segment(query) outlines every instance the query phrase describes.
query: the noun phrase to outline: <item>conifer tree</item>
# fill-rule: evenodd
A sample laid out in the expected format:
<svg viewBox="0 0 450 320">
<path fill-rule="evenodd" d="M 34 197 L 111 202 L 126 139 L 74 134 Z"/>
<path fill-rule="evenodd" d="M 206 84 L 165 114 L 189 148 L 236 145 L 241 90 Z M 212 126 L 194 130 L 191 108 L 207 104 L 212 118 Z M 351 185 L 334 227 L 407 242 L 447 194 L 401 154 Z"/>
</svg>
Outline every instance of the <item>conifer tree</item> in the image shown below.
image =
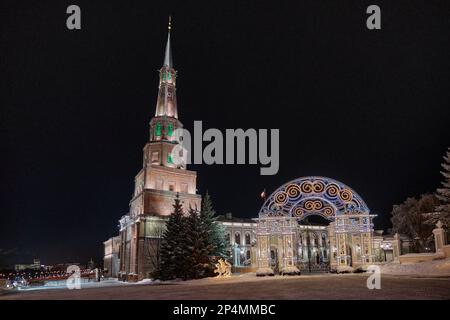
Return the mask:
<svg viewBox="0 0 450 320">
<path fill-rule="evenodd" d="M 222 225 L 218 224 L 216 221 L 217 219 L 210 196 L 207 191 L 202 201 L 202 205 L 200 215 L 205 231 L 208 235 L 208 253 L 210 257 L 216 257 L 227 258 L 227 244 L 225 235 L 225 231 Z"/>
<path fill-rule="evenodd" d="M 434 226 L 439 220 L 446 228 L 450 228 L 450 146 L 447 151 L 446 156 L 443 157 L 445 161 L 441 164 L 444 170 L 440 172 L 444 176 L 444 180 L 442 183 L 443 187 L 436 190 L 436 196 L 439 200 L 440 204 L 436 206 L 434 212 L 427 215 L 428 219 L 427 222 Z"/>
<path fill-rule="evenodd" d="M 184 216 L 181 203 L 178 196 L 175 200 L 174 209 L 166 224 L 166 228 L 161 242 L 160 257 L 160 268 L 154 273 L 155 277 L 164 280 L 178 278 L 187 279 L 196 278 L 200 278 L 213 275 L 214 263 L 217 257 L 226 257 L 226 252 L 227 244 L 225 238 L 225 232 L 222 226 L 216 222 L 215 214 L 209 194 L 207 192 L 202 202 L 202 206 L 200 211 L 196 208 L 190 208 L 187 216 Z"/>
<path fill-rule="evenodd" d="M 211 262 L 210 257 L 211 245 L 209 242 L 209 236 L 201 219 L 200 214 L 197 209 L 190 208 L 189 213 L 186 219 L 187 232 L 186 233 L 185 242 L 187 246 L 186 263 L 187 271 L 186 278 L 200 278 L 206 276 L 210 268 Z"/>
<path fill-rule="evenodd" d="M 178 193 L 174 201 L 173 210 L 166 224 L 166 228 L 161 242 L 160 257 L 160 264 L 159 268 L 155 273 L 155 277 L 165 280 L 172 279 L 185 276 L 186 270 L 186 262 L 185 260 L 186 248 L 184 240 L 186 232 L 186 219 L 183 215 L 182 205 Z"/>
</svg>

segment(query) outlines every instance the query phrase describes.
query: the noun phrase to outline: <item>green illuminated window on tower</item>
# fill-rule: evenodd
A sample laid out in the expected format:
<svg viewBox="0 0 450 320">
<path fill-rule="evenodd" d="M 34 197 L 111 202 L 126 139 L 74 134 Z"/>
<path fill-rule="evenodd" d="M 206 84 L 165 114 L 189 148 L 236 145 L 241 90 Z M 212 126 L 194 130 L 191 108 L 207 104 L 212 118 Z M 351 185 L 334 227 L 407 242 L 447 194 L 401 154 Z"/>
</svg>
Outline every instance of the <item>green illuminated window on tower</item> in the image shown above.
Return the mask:
<svg viewBox="0 0 450 320">
<path fill-rule="evenodd" d="M 162 127 L 161 123 L 157 123 L 156 126 L 155 131 L 155 135 L 157 136 L 161 136 L 162 134 Z"/>
<path fill-rule="evenodd" d="M 168 136 L 171 137 L 173 136 L 173 125 L 174 124 L 170 123 L 168 125 Z"/>
<path fill-rule="evenodd" d="M 172 155 L 173 154 L 169 153 L 168 154 L 167 162 L 170 164 L 173 164 L 173 160 Z"/>
</svg>

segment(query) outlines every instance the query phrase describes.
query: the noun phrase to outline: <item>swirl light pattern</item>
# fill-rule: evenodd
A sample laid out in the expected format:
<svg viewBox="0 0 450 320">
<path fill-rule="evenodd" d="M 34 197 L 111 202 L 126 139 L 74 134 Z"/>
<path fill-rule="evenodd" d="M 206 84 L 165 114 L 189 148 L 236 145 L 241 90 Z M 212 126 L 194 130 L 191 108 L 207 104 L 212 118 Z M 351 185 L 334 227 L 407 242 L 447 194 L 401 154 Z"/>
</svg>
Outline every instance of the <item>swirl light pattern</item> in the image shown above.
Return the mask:
<svg viewBox="0 0 450 320">
<path fill-rule="evenodd" d="M 294 217 L 301 219 L 309 215 L 314 214 L 319 215 L 330 220 L 334 220 L 336 215 L 347 214 L 369 214 L 370 211 L 366 204 L 358 194 L 349 187 L 342 183 L 330 178 L 324 177 L 311 176 L 299 178 L 284 184 L 268 197 L 259 213 L 260 218 L 277 216 Z"/>
</svg>

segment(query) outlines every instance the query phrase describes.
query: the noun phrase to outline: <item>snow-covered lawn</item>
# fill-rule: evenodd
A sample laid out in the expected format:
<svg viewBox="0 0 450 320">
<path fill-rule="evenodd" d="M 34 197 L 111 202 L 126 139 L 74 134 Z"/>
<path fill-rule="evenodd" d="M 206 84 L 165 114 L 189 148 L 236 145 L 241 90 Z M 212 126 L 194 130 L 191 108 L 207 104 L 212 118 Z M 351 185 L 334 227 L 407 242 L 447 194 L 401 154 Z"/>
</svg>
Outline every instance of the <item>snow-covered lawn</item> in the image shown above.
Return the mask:
<svg viewBox="0 0 450 320">
<path fill-rule="evenodd" d="M 81 289 L 94 288 L 105 287 L 120 286 L 127 285 L 126 283 L 119 281 L 116 279 L 109 279 L 99 282 L 92 281 L 90 282 L 84 282 L 80 283 Z M 31 291 L 42 290 L 63 289 L 67 289 L 67 286 L 65 281 L 58 281 L 57 283 L 49 285 L 36 286 L 24 287 L 18 289 L 18 291 Z"/>
<path fill-rule="evenodd" d="M 304 274 L 296 276 L 278 276 L 257 277 L 255 273 L 236 274 L 227 278 L 208 278 L 185 281 L 179 280 L 163 281 L 147 279 L 134 283 L 127 283 L 112 279 L 107 279 L 100 282 L 92 282 L 82 283 L 81 290 L 68 290 L 65 285 L 30 288 L 16 291 L 0 292 L 0 299 L 174 299 L 312 299 L 426 299 L 430 298 L 443 299 L 450 299 L 450 258 L 411 264 L 390 263 L 381 265 L 381 290 L 367 290 L 366 280 L 371 275 L 366 273 L 354 274 Z"/>
<path fill-rule="evenodd" d="M 407 264 L 402 264 L 393 262 L 380 266 L 382 274 L 403 275 L 410 275 L 427 277 L 428 276 L 450 276 L 450 258 L 442 259 L 431 261 L 415 263 Z"/>
<path fill-rule="evenodd" d="M 130 284 L 113 281 L 101 283 L 96 283 L 96 287 L 86 287 L 80 290 L 57 289 L 49 290 L 19 291 L 0 294 L 0 299 L 81 299 L 85 300 L 108 299 L 132 299 L 171 300 L 176 299 L 203 300 L 216 299 L 220 300 L 233 299 L 389 299 L 450 299 L 450 278 L 420 278 L 408 276 L 394 276 L 382 273 L 380 290 L 368 290 L 367 285 L 368 274 L 333 274 L 286 276 L 258 277 L 254 274 L 235 275 L 229 278 L 221 279 L 208 278 L 199 280 L 160 282 L 148 280 Z"/>
<path fill-rule="evenodd" d="M 282 283 L 286 283 L 299 280 L 302 281 L 314 281 L 321 282 L 324 278 L 335 279 L 345 279 L 345 277 L 358 277 L 367 278 L 370 274 L 343 274 L 339 275 L 331 274 L 304 274 L 297 276 L 276 276 L 256 277 L 256 273 L 246 273 L 242 274 L 236 274 L 227 278 L 208 278 L 184 281 L 180 280 L 162 281 L 149 279 L 145 279 L 135 283 L 128 283 L 120 281 L 116 279 L 107 279 L 100 282 L 87 282 L 81 284 L 81 289 L 98 290 L 102 289 L 121 290 L 119 287 L 146 287 L 150 286 L 157 287 L 171 287 L 174 285 L 184 287 L 208 287 L 226 285 L 245 286 L 246 284 L 261 283 L 264 287 L 264 283 L 272 283 L 275 281 Z M 382 276 L 385 275 L 400 275 L 408 277 L 447 277 L 450 283 L 450 258 L 412 264 L 388 263 L 380 266 Z M 16 292 L 20 292 L 59 291 L 59 292 L 67 290 L 66 284 L 63 282 L 59 285 L 23 288 Z M 8 292 L 8 295 L 17 294 L 13 292 Z M 75 292 L 85 290 L 72 290 Z"/>
</svg>

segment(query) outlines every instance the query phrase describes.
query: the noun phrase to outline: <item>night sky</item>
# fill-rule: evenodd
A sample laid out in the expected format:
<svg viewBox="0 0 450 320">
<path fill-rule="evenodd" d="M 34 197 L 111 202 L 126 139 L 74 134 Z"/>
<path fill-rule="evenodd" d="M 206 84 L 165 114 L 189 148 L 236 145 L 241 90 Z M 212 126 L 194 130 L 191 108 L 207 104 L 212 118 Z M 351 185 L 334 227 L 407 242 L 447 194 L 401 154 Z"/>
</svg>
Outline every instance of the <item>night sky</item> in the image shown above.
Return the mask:
<svg viewBox="0 0 450 320">
<path fill-rule="evenodd" d="M 219 166 L 196 165 L 189 168 L 197 171 L 199 193 L 209 190 L 218 213 L 231 212 L 238 217 L 256 217 L 261 205 L 259 194 L 265 188 L 270 193 L 287 181 L 307 175 L 329 176 L 348 185 L 361 195 L 377 218 L 376 228 L 388 228 L 392 205 L 403 201 L 406 197 L 434 191 L 441 181 L 440 164 L 450 142 L 450 36 L 450 4 L 446 1 L 270 1 L 266 4 L 237 1 L 55 1 L 33 1 L 3 0 L 1 11 L 1 104 L 0 265 L 29 261 L 38 256 L 43 263 L 100 261 L 102 254 L 102 242 L 118 232 L 118 219 L 127 212 L 135 176 L 142 166 L 142 149 L 149 137 L 149 122 L 154 114 L 158 87 L 158 69 L 162 66 L 168 15 L 173 15 L 172 43 L 174 64 L 178 72 L 177 93 L 179 117 L 187 129 L 192 129 L 194 120 L 203 120 L 203 128 L 280 128 L 280 170 L 276 176 L 259 176 L 259 165 Z M 82 14 L 82 30 L 70 32 L 66 27 L 66 8 L 71 4 L 80 5 Z M 369 31 L 366 27 L 366 9 L 371 3 L 381 6 L 382 30 Z"/>
</svg>

